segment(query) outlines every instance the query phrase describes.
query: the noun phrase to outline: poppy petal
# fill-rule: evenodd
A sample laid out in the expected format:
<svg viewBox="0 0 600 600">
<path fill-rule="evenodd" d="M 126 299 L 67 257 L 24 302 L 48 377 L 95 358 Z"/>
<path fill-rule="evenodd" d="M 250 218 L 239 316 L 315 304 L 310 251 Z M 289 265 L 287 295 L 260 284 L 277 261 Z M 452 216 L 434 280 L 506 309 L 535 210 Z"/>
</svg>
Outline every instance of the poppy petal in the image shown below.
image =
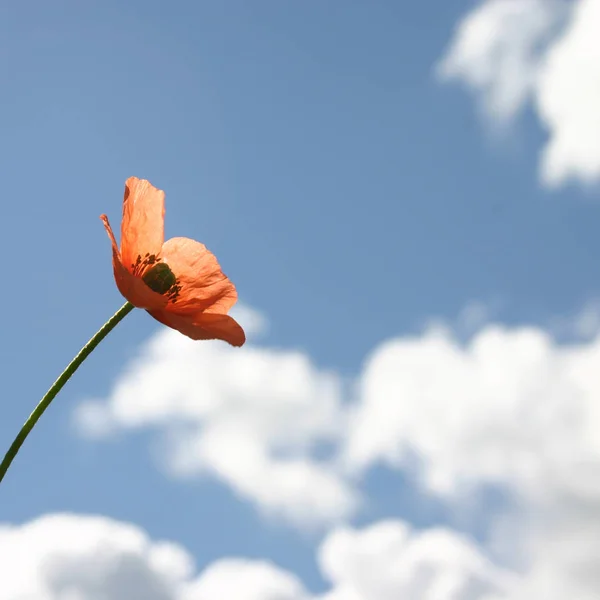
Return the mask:
<svg viewBox="0 0 600 600">
<path fill-rule="evenodd" d="M 244 331 L 240 325 L 231 317 L 224 314 L 202 313 L 187 315 L 180 315 L 164 310 L 150 310 L 149 313 L 158 321 L 171 328 L 176 330 L 194 340 L 207 340 L 218 339 L 228 342 L 230 345 L 239 347 L 245 343 L 246 339 Z"/>
<path fill-rule="evenodd" d="M 106 215 L 100 215 L 112 244 L 113 258 L 113 268 L 115 280 L 118 288 L 120 292 L 130 303 L 139 308 L 150 309 L 159 309 L 166 306 L 168 299 L 161 295 L 152 291 L 143 281 L 130 273 L 123 263 L 111 226 Z"/>
<path fill-rule="evenodd" d="M 163 244 L 160 255 L 163 262 L 167 263 L 177 278 L 181 287 L 176 303 L 171 310 L 179 314 L 194 314 L 201 311 L 207 313 L 225 314 L 237 302 L 237 294 L 234 284 L 224 275 L 216 258 L 203 244 L 188 238 L 177 237 L 169 240 Z"/>
<path fill-rule="evenodd" d="M 144 257 L 147 253 L 158 255 L 164 240 L 164 192 L 156 188 L 146 180 L 141 180 L 135 177 L 131 177 L 126 181 L 123 205 L 123 215 L 121 227 L 121 255 L 123 264 L 129 269 L 135 262 L 138 256 Z"/>
</svg>

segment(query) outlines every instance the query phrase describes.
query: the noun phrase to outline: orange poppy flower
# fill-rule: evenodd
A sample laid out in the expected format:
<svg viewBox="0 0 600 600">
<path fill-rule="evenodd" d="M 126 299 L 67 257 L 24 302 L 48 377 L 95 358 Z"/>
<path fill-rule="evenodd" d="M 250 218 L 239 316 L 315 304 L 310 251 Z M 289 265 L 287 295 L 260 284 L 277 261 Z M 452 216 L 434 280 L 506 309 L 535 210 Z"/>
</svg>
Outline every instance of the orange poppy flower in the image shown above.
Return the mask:
<svg viewBox="0 0 600 600">
<path fill-rule="evenodd" d="M 100 216 L 112 243 L 114 274 L 117 286 L 122 295 L 134 306 L 147 310 L 155 319 L 195 340 L 221 339 L 235 346 L 243 346 L 246 335 L 240 325 L 226 313 L 237 302 L 237 293 L 234 284 L 224 275 L 216 258 L 203 244 L 187 238 L 177 237 L 164 242 L 164 192 L 154 187 L 147 181 L 133 177 L 126 180 L 121 229 L 121 244 L 120 250 L 106 215 Z"/>
</svg>

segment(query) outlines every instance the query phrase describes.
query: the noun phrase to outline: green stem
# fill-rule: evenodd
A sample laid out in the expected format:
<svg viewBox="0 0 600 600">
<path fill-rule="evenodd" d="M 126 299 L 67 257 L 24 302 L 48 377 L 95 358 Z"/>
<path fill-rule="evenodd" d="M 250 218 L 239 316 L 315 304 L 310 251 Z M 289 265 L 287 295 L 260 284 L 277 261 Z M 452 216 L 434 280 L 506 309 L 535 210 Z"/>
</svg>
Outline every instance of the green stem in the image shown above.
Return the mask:
<svg viewBox="0 0 600 600">
<path fill-rule="evenodd" d="M 126 302 L 98 331 L 79 352 L 53 384 L 35 408 L 22 427 L 0 464 L 0 482 L 2 481 L 7 471 L 20 449 L 25 440 L 37 422 L 56 396 L 82 363 L 108 334 L 134 307 L 131 303 Z"/>
</svg>

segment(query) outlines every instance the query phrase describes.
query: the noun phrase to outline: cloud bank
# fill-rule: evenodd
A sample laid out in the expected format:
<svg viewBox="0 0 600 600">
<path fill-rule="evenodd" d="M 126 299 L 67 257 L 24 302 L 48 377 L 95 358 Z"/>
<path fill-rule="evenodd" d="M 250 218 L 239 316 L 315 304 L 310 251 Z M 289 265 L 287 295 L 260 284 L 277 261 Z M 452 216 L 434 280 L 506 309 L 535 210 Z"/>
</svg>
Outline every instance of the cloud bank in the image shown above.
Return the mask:
<svg viewBox="0 0 600 600">
<path fill-rule="evenodd" d="M 422 600 L 488 600 L 511 584 L 511 578 L 491 565 L 469 542 L 445 530 L 433 530 L 419 534 L 400 521 L 381 522 L 362 530 L 338 529 L 327 536 L 319 549 L 317 561 L 331 588 L 323 595 L 312 595 L 296 576 L 267 561 L 230 557 L 214 562 L 198 573 L 190 553 L 175 543 L 153 540 L 140 528 L 103 517 L 55 513 L 18 526 L 0 526 L 0 556 L 3 572 L 0 600 L 190 600 L 221 600 L 228 597 L 237 600 L 395 600 L 400 597 Z"/>
<path fill-rule="evenodd" d="M 221 344 L 195 344 L 175 332 L 160 330 L 125 369 L 106 399 L 82 402 L 75 419 L 83 435 L 104 437 L 144 429 L 154 430 L 166 449 L 166 473 L 176 477 L 214 477 L 263 512 L 284 517 L 302 529 L 317 527 L 330 532 L 319 553 L 323 572 L 333 584 L 327 600 L 384 598 L 401 592 L 414 598 L 495 599 L 599 597 L 600 579 L 595 575 L 600 531 L 600 389 L 596 366 L 600 363 L 600 336 L 560 345 L 549 333 L 538 327 L 513 328 L 485 323 L 465 344 L 448 328 L 438 326 L 417 336 L 393 338 L 373 349 L 352 386 L 344 385 L 340 375 L 320 369 L 302 352 L 253 345 L 233 350 Z M 373 524 L 369 534 L 346 529 L 368 491 L 362 487 L 363 477 L 375 466 L 416 473 L 423 489 L 455 506 L 487 484 L 502 490 L 518 508 L 488 533 L 491 546 L 503 545 L 505 553 L 492 553 L 500 562 L 494 567 L 482 557 L 488 552 L 452 531 L 407 533 L 406 523 Z M 390 558 L 390 583 L 373 592 L 367 574 Z M 343 550 L 328 559 L 332 539 L 342 547 L 353 545 L 347 568 L 339 567 Z M 423 589 L 449 589 L 443 593 L 423 591 L 412 578 L 429 582 Z M 451 560 L 450 575 L 439 575 L 444 560 Z M 360 553 L 373 545 L 376 560 Z M 434 564 L 432 577 L 420 561 Z M 376 579 L 386 581 L 383 571 Z"/>
</svg>

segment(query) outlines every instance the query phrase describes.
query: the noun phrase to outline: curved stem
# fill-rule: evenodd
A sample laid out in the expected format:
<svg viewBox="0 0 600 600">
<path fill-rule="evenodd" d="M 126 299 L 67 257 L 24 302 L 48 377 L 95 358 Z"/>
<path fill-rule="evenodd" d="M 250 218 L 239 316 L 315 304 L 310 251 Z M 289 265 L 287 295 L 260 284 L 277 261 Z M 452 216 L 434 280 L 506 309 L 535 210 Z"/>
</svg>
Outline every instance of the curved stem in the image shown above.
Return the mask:
<svg viewBox="0 0 600 600">
<path fill-rule="evenodd" d="M 7 471 L 25 440 L 39 419 L 59 392 L 85 359 L 108 334 L 134 307 L 131 303 L 126 302 L 98 331 L 80 351 L 61 374 L 35 408 L 22 427 L 0 464 L 0 482 L 2 481 Z"/>
</svg>

